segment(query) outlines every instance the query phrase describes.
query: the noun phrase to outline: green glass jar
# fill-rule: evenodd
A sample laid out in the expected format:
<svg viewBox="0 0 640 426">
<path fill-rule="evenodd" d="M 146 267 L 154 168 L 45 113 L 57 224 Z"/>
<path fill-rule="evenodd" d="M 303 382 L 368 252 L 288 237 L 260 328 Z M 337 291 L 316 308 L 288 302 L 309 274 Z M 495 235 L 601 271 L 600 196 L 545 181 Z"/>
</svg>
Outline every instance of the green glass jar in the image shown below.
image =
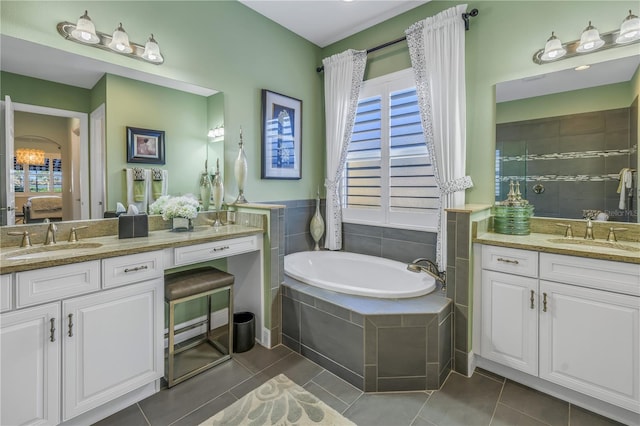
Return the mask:
<svg viewBox="0 0 640 426">
<path fill-rule="evenodd" d="M 503 234 L 518 235 L 526 235 L 530 234 L 530 219 L 533 215 L 534 207 L 529 204 L 516 206 L 498 205 L 493 206 L 492 209 L 494 232 Z"/>
</svg>

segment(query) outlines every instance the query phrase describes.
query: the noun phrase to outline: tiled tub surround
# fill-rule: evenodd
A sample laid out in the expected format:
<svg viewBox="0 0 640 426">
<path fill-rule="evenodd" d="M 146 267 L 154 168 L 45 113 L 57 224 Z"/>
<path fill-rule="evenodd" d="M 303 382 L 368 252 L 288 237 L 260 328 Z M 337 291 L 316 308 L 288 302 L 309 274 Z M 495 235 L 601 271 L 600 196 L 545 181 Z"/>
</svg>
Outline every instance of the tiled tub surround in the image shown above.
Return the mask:
<svg viewBox="0 0 640 426">
<path fill-rule="evenodd" d="M 332 372 L 365 392 L 378 392 L 438 389 L 444 382 L 451 369 L 452 327 L 452 302 L 438 291 L 418 298 L 385 300 L 337 293 L 307 285 L 285 276 L 282 295 L 283 344 Z"/>
<path fill-rule="evenodd" d="M 435 261 L 436 243 L 436 233 L 431 232 L 346 223 L 343 223 L 343 250 L 350 252 L 382 257 L 407 263 L 418 257 L 424 257 Z M 312 217 L 315 212 L 315 199 L 304 200 L 278 201 L 274 203 L 286 206 L 284 214 L 285 218 L 283 226 L 286 245 L 285 254 L 311 250 L 315 246 L 309 231 L 309 225 Z M 326 219 L 325 206 L 325 199 L 321 199 L 320 208 L 322 216 Z M 321 248 L 324 242 L 324 235 L 320 242 Z"/>
<path fill-rule="evenodd" d="M 637 106 L 637 99 L 632 107 L 500 124 L 496 125 L 496 162 L 498 169 L 496 185 L 499 192 L 495 199 L 502 200 L 506 198 L 510 180 L 519 180 L 524 197 L 534 205 L 536 216 L 582 218 L 582 209 L 598 209 L 607 212 L 612 221 L 637 222 L 637 207 L 634 202 L 633 208 L 619 209 L 619 195 L 616 191 L 619 182 L 618 175 L 622 168 L 637 168 L 637 116 L 631 113 Z M 532 189 L 535 184 L 543 184 L 545 191 L 537 195 Z"/>
</svg>

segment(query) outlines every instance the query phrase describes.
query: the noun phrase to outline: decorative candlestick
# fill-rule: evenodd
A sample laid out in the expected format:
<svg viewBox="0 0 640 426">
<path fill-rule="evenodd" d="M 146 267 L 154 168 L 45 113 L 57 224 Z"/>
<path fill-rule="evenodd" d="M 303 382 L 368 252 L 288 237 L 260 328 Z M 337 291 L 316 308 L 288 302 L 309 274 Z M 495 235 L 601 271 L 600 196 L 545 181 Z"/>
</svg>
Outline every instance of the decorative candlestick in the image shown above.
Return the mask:
<svg viewBox="0 0 640 426">
<path fill-rule="evenodd" d="M 246 181 L 248 167 L 247 163 L 247 159 L 243 147 L 242 128 L 240 128 L 240 132 L 239 153 L 234 165 L 234 173 L 237 184 L 239 190 L 239 194 L 234 203 L 235 204 L 241 204 L 248 203 L 244 196 L 244 189 Z"/>
<path fill-rule="evenodd" d="M 212 186 L 212 191 L 213 197 L 214 207 L 216 211 L 216 219 L 213 225 L 214 227 L 218 227 L 222 225 L 220 218 L 220 212 L 224 196 L 224 187 L 222 179 L 219 168 L 219 158 L 216 163 L 216 170 Z"/>
<path fill-rule="evenodd" d="M 319 241 L 322 237 L 324 233 L 325 224 L 320 212 L 320 207 L 319 188 L 317 189 L 316 204 L 316 209 L 315 213 L 312 218 L 310 224 L 310 232 L 315 244 L 314 250 L 316 251 L 320 250 L 319 245 Z"/>
<path fill-rule="evenodd" d="M 207 169 L 208 169 L 207 160 L 205 163 L 205 170 L 201 173 L 199 186 L 200 188 L 200 194 L 204 211 L 208 210 L 210 205 L 212 185 Z"/>
</svg>

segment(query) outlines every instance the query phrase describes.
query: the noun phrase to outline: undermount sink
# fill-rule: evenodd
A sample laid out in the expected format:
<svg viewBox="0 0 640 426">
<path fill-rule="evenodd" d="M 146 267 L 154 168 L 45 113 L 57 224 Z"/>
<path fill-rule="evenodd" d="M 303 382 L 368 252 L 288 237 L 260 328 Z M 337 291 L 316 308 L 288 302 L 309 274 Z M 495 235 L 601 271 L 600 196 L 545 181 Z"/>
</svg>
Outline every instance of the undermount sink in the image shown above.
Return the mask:
<svg viewBox="0 0 640 426">
<path fill-rule="evenodd" d="M 632 252 L 640 252 L 640 248 L 627 245 L 623 243 L 617 242 L 602 241 L 582 239 L 557 238 L 547 240 L 550 242 L 557 244 L 564 244 L 584 246 L 591 247 L 602 247 L 611 249 L 615 249 Z"/>
<path fill-rule="evenodd" d="M 74 251 L 98 248 L 103 245 L 100 243 L 70 243 L 68 244 L 52 245 L 21 249 L 8 253 L 2 256 L 4 260 L 21 260 L 41 258 L 49 257 L 55 255 L 62 254 L 69 255 Z"/>
</svg>

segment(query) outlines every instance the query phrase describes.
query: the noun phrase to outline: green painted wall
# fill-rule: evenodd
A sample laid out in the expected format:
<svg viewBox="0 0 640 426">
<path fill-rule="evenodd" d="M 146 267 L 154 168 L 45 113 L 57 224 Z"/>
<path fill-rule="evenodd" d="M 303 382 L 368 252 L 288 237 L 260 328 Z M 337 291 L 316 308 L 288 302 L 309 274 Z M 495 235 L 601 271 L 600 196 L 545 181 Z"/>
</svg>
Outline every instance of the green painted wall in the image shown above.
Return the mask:
<svg viewBox="0 0 640 426">
<path fill-rule="evenodd" d="M 35 105 L 72 111 L 89 112 L 90 106 L 90 90 L 39 79 L 32 78 L 12 73 L 2 71 L 0 74 L 0 91 L 3 100 L 6 95 L 10 96 L 13 102 Z"/>
<path fill-rule="evenodd" d="M 91 106 L 90 111 L 93 111 L 101 105 L 104 104 L 106 105 L 106 83 L 107 77 L 105 74 L 94 86 L 91 90 L 91 95 L 90 100 Z"/>
<path fill-rule="evenodd" d="M 125 20 L 120 2 L 104 1 L 91 2 L 89 12 L 98 30 L 109 32 L 121 19 L 132 40 L 141 43 L 153 32 L 166 58 L 165 64 L 157 66 L 66 41 L 56 33 L 55 26 L 59 21 L 74 20 L 84 11 L 76 1 L 7 1 L 2 3 L 1 33 L 97 59 L 223 91 L 226 136 L 224 142 L 225 186 L 228 195 L 237 194 L 237 186 L 230 172 L 238 151 L 238 131 L 242 125 L 249 164 L 249 174 L 245 192 L 249 201 L 285 200 L 310 198 L 323 180 L 325 158 L 322 89 L 322 74 L 314 71 L 323 58 L 350 48 L 363 49 L 403 36 L 405 29 L 415 22 L 462 2 L 456 1 L 432 1 L 323 49 L 317 47 L 235 1 L 155 1 L 128 1 Z M 577 39 L 588 21 L 598 19 L 594 23 L 603 33 L 617 28 L 630 9 L 637 9 L 636 1 L 468 1 L 468 8 L 479 8 L 479 16 L 472 19 L 466 42 L 467 104 L 467 168 L 476 186 L 467 191 L 467 202 L 484 203 L 493 201 L 493 187 L 496 83 L 577 66 L 586 62 L 597 62 L 640 53 L 640 45 L 630 45 L 544 65 L 533 64 L 532 54 L 544 45 L 552 30 L 564 41 Z M 260 180 L 260 90 L 264 88 L 303 100 L 303 178 L 299 181 Z M 409 67 L 410 63 L 406 44 L 401 43 L 370 55 L 365 75 L 367 79 Z M 189 168 L 201 169 L 202 153 L 196 149 L 179 151 L 180 163 L 174 176 Z M 121 163 L 108 163 L 109 175 L 117 173 Z M 147 19 L 152 6 L 154 20 Z"/>
<path fill-rule="evenodd" d="M 132 127 L 165 131 L 165 165 L 134 164 L 135 166 L 164 168 L 169 170 L 169 193 L 177 195 L 187 193 L 199 194 L 198 183 L 199 172 L 204 169 L 204 160 L 206 155 L 207 131 L 207 98 L 205 97 L 112 75 L 107 75 L 106 92 L 107 120 L 106 135 L 107 193 L 108 209 L 114 209 L 117 201 L 126 202 L 126 181 L 123 169 L 133 165 L 127 163 L 126 127 Z"/>
<path fill-rule="evenodd" d="M 599 62 L 640 53 L 640 45 L 625 46 L 543 65 L 534 64 L 531 59 L 534 53 L 544 45 L 552 30 L 564 41 L 577 40 L 590 19 L 603 33 L 618 28 L 629 9 L 638 10 L 636 1 L 469 1 L 468 9 L 479 8 L 479 15 L 471 20 L 471 29 L 466 34 L 467 141 L 467 172 L 473 179 L 475 186 L 467 191 L 466 202 L 471 203 L 490 203 L 494 201 L 493 187 L 495 164 L 495 83 L 574 67 L 589 62 Z M 365 49 L 404 36 L 404 31 L 414 23 L 455 5 L 465 3 L 461 1 L 433 1 L 428 3 L 325 48 L 322 52 L 323 57 L 343 51 L 348 48 Z M 408 51 L 405 42 L 369 55 L 365 79 L 410 67 Z"/>
<path fill-rule="evenodd" d="M 324 168 L 324 137 L 321 76 L 314 71 L 321 59 L 320 48 L 285 29 L 236 1 L 128 1 L 124 10 L 122 2 L 92 1 L 84 5 L 74 1 L 3 1 L 0 22 L 0 31 L 4 34 L 127 67 L 219 90 L 225 92 L 224 111 L 226 136 L 224 142 L 224 170 L 233 170 L 233 162 L 238 152 L 238 132 L 242 125 L 249 166 L 245 195 L 251 201 L 283 200 L 307 198 L 313 195 L 317 186 L 323 182 Z M 303 178 L 299 181 L 260 180 L 260 124 L 261 92 L 263 88 L 303 100 L 302 167 Z M 75 21 L 87 7 L 98 31 L 111 32 L 118 22 L 123 23 L 132 41 L 142 44 L 152 32 L 161 48 L 166 60 L 163 65 L 157 66 L 64 40 L 56 31 L 56 23 L 63 21 Z M 204 166 L 202 149 L 196 149 L 191 136 L 181 142 L 187 149 L 169 151 L 172 163 L 167 165 L 175 178 L 184 173 L 180 181 L 185 182 L 189 179 L 197 185 L 197 172 Z M 119 140 L 116 154 L 110 154 L 107 166 L 109 178 L 122 174 L 122 153 L 124 142 Z M 224 173 L 225 187 L 229 196 L 237 195 L 237 186 L 231 173 Z M 186 125 L 191 119 L 186 118 L 182 124 L 163 124 L 167 127 Z M 208 130 L 205 116 L 202 126 L 193 132 Z M 109 198 L 115 193 L 110 183 Z M 179 183 L 170 180 L 172 188 Z M 114 187 L 121 186 L 118 179 Z"/>
<path fill-rule="evenodd" d="M 573 91 L 505 102 L 496 104 L 496 123 L 504 123 L 564 115 L 623 108 L 628 108 L 631 103 L 629 99 L 632 88 L 630 82 L 620 83 Z"/>
</svg>

